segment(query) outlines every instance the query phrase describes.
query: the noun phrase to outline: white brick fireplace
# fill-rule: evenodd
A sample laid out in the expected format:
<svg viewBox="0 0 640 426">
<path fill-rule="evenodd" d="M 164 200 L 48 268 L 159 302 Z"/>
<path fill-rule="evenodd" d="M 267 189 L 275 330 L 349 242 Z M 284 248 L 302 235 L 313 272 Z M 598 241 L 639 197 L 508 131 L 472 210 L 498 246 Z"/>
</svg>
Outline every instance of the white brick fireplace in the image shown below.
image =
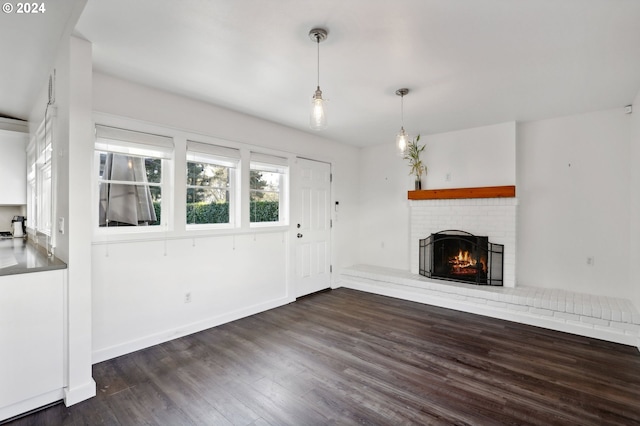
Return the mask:
<svg viewBox="0 0 640 426">
<path fill-rule="evenodd" d="M 425 238 L 434 233 L 446 230 L 458 230 L 465 231 L 478 236 L 488 236 L 490 243 L 504 244 L 504 287 L 515 287 L 516 267 L 516 220 L 517 198 L 470 198 L 468 199 L 450 199 L 410 200 L 410 226 L 411 272 L 418 275 L 419 240 Z"/>
</svg>

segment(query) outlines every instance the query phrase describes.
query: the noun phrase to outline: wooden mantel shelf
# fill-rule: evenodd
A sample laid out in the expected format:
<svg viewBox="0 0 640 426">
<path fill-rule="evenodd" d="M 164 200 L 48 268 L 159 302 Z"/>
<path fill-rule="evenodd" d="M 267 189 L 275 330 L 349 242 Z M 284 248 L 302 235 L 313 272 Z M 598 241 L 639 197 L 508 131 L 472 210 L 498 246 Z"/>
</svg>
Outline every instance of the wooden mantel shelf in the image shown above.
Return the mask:
<svg viewBox="0 0 640 426">
<path fill-rule="evenodd" d="M 504 198 L 515 197 L 516 190 L 516 186 L 493 186 L 491 187 L 452 188 L 448 189 L 422 190 L 408 191 L 408 199 L 412 200 L 454 199 L 481 198 Z"/>
</svg>

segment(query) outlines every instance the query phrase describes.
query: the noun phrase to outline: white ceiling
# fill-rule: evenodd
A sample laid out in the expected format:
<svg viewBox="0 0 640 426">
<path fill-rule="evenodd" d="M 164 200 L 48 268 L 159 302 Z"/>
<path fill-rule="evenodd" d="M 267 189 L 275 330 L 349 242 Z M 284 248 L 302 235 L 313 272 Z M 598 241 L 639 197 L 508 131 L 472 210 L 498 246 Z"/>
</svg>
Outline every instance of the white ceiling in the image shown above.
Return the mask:
<svg viewBox="0 0 640 426">
<path fill-rule="evenodd" d="M 45 12 L 34 14 L 18 14 L 16 1 L 1 2 L 13 6 L 12 13 L 0 12 L 0 117 L 26 120 L 38 93 L 48 82 L 48 77 L 52 68 L 58 46 L 62 37 L 71 33 L 84 4 L 82 0 L 44 0 Z"/>
<path fill-rule="evenodd" d="M 403 86 L 412 90 L 404 99 L 406 130 L 412 134 L 429 134 L 515 120 L 524 121 L 629 105 L 640 89 L 640 0 L 208 0 L 89 0 L 76 26 L 76 33 L 92 42 L 96 70 L 311 132 L 307 127 L 311 99 L 316 85 L 316 45 L 307 37 L 310 29 L 317 26 L 327 28 L 330 37 L 320 45 L 320 86 L 329 102 L 329 128 L 320 135 L 357 146 L 376 145 L 392 141 L 400 126 L 400 99 L 394 92 Z M 4 92 L 15 79 L 33 84 L 36 72 L 20 72 L 35 66 L 32 49 L 19 40 L 9 37 L 23 49 L 11 48 L 19 64 L 13 72 L 2 67 L 0 89 Z M 28 106 L 20 98 L 0 96 L 0 113 L 24 119 Z M 45 26 L 32 29 L 35 37 L 46 31 L 55 32 Z M 22 88 L 26 100 L 33 94 L 33 87 Z M 36 51 L 51 44 L 38 38 Z M 4 24 L 8 17 L 2 17 L 0 33 L 6 41 Z"/>
</svg>

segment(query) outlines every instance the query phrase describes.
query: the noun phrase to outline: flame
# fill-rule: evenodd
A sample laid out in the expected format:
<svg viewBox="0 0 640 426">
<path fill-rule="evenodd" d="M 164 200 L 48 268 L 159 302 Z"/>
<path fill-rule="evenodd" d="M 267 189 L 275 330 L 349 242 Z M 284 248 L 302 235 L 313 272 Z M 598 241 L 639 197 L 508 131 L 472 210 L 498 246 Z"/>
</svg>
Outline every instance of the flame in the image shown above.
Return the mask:
<svg viewBox="0 0 640 426">
<path fill-rule="evenodd" d="M 478 263 L 477 262 L 468 251 L 464 251 L 460 250 L 458 255 L 454 258 L 456 263 L 460 266 L 464 267 L 465 266 L 474 266 Z"/>
<path fill-rule="evenodd" d="M 487 272 L 486 258 L 481 258 L 479 262 L 472 255 L 469 251 L 464 251 L 460 249 L 458 255 L 451 257 L 449 262 L 452 266 L 454 272 L 461 272 L 466 269 L 477 269 L 479 263 L 483 271 Z"/>
</svg>

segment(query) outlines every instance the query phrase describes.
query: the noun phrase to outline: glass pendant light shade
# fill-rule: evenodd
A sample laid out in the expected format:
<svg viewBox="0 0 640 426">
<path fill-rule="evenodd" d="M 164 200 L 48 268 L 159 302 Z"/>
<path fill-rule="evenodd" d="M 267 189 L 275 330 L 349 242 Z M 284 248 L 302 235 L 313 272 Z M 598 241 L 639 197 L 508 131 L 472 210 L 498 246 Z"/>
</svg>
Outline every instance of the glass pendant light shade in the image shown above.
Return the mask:
<svg viewBox="0 0 640 426">
<path fill-rule="evenodd" d="M 398 149 L 398 155 L 402 157 L 404 157 L 408 142 L 408 135 L 404 129 L 403 126 L 398 134 L 397 133 L 396 140 L 396 145 Z"/>
<path fill-rule="evenodd" d="M 402 124 L 400 132 L 396 135 L 396 145 L 398 150 L 397 153 L 399 157 L 404 157 L 407 146 L 408 145 L 409 137 L 404 128 L 404 115 L 403 100 L 404 96 L 409 93 L 409 89 L 405 88 L 401 88 L 396 91 L 395 94 L 401 97 L 401 116 Z"/>
<path fill-rule="evenodd" d="M 326 107 L 325 102 L 322 97 L 322 92 L 318 86 L 313 97 L 312 102 L 310 120 L 310 125 L 311 129 L 316 130 L 322 130 L 326 128 L 327 124 Z"/>
</svg>

